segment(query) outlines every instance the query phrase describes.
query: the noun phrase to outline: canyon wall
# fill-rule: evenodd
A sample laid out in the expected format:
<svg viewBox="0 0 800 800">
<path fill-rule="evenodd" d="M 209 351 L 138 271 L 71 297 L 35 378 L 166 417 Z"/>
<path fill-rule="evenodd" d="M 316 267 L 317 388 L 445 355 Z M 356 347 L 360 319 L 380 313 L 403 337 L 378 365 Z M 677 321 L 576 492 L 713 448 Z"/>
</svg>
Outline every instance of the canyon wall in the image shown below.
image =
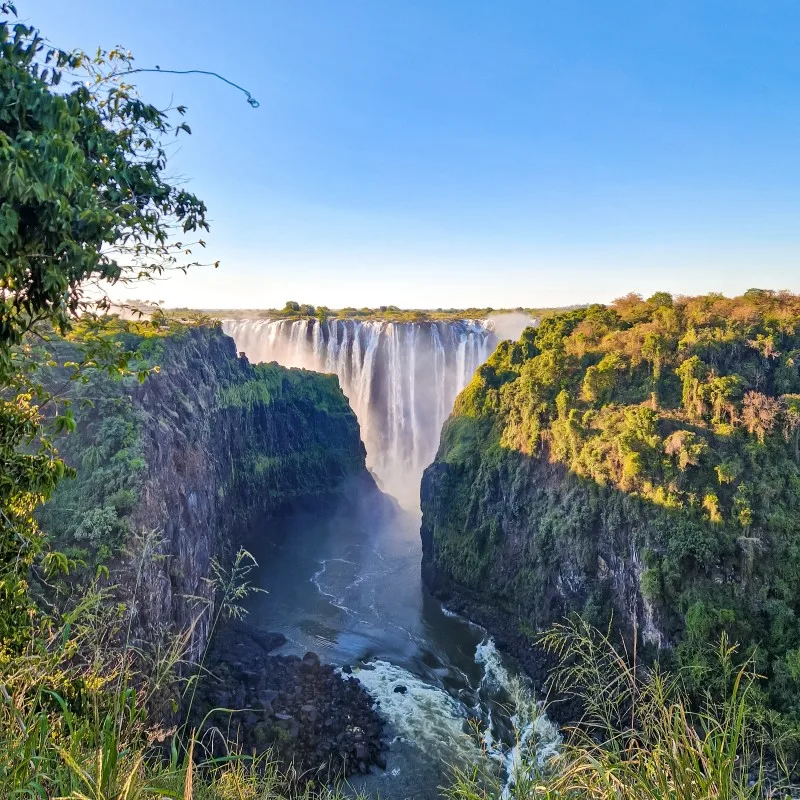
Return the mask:
<svg viewBox="0 0 800 800">
<path fill-rule="evenodd" d="M 59 546 L 90 563 L 111 559 L 112 575 L 131 611 L 133 639 L 150 642 L 193 626 L 189 657 L 195 657 L 205 646 L 213 613 L 213 559 L 224 563 L 247 533 L 248 525 L 296 509 L 315 511 L 365 495 L 379 498 L 373 479 L 367 471 L 358 422 L 334 376 L 287 369 L 274 364 L 254 366 L 237 354 L 234 342 L 217 327 L 180 327 L 166 335 L 125 337 L 125 346 L 138 348 L 147 364 L 158 364 L 160 371 L 140 384 L 134 378 L 116 382 L 99 373 L 76 391 L 78 431 L 63 441 L 60 449 L 68 462 L 78 468 L 76 479 L 64 481 L 40 515 L 42 524 Z"/>
<path fill-rule="evenodd" d="M 738 644 L 739 655 L 752 654 L 768 682 L 770 701 L 776 709 L 798 712 L 800 673 L 792 667 L 800 650 L 800 493 L 800 303 L 793 295 L 753 291 L 740 298 L 703 297 L 675 300 L 663 292 L 646 301 L 636 297 L 623 298 L 614 307 L 594 306 L 556 315 L 525 331 L 518 342 L 502 342 L 457 399 L 434 463 L 426 470 L 422 485 L 423 574 L 428 585 L 452 607 L 483 623 L 526 658 L 538 632 L 575 611 L 603 630 L 612 622 L 629 643 L 638 638 L 640 650 L 684 669 L 691 690 L 701 693 L 711 680 L 723 681 L 717 654 L 721 637 Z"/>
</svg>

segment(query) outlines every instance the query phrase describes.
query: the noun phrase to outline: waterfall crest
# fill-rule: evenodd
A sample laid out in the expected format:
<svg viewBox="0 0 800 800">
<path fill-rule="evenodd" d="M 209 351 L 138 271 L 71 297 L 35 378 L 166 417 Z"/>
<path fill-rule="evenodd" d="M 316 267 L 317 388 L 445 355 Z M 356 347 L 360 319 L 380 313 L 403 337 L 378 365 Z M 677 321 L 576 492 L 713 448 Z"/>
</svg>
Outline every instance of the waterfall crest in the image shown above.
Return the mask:
<svg viewBox="0 0 800 800">
<path fill-rule="evenodd" d="M 482 323 L 471 320 L 405 323 L 371 320 L 330 319 L 322 323 L 315 319 L 285 320 L 225 320 L 223 328 L 253 363 L 275 361 L 283 365 L 336 374 L 360 422 L 369 467 L 376 473 L 386 491 L 392 493 L 405 506 L 417 508 L 421 475 L 435 455 L 442 426 L 457 395 L 497 344 L 494 333 Z"/>
</svg>

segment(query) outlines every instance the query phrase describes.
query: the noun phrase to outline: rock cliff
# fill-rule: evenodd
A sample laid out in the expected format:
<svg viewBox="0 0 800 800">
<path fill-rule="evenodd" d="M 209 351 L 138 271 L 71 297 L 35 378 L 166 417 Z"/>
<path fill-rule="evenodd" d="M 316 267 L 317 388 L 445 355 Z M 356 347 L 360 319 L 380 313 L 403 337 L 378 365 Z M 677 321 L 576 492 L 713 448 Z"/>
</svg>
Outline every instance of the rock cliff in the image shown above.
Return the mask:
<svg viewBox="0 0 800 800">
<path fill-rule="evenodd" d="M 437 457 L 424 476 L 421 489 L 424 578 L 431 589 L 491 628 L 537 672 L 530 645 L 539 631 L 573 611 L 604 629 L 610 620 L 630 642 L 635 634 L 642 652 L 682 668 L 692 691 L 724 683 L 715 651 L 723 635 L 738 645 L 739 658 L 750 654 L 769 681 L 769 705 L 800 716 L 800 603 L 800 549 L 800 296 L 753 289 L 740 298 L 706 297 L 675 299 L 661 292 L 646 301 L 633 294 L 614 303 L 561 313 L 524 332 L 518 343 L 502 342 L 459 397 L 443 432 Z"/>
<path fill-rule="evenodd" d="M 334 376 L 286 369 L 274 364 L 253 366 L 236 352 L 233 340 L 215 326 L 179 327 L 166 334 L 147 337 L 124 335 L 124 347 L 138 349 L 144 365 L 160 368 L 140 385 L 134 378 L 116 382 L 98 373 L 74 397 L 78 420 L 77 432 L 64 440 L 61 450 L 67 461 L 77 468 L 77 478 L 64 482 L 41 515 L 41 521 L 59 545 L 90 563 L 106 559 L 132 614 L 133 638 L 152 642 L 161 635 L 193 628 L 189 655 L 194 658 L 205 648 L 213 615 L 212 560 L 223 560 L 245 539 L 249 520 L 279 515 L 293 509 L 320 510 L 362 494 L 379 495 L 367 469 L 358 423 Z"/>
<path fill-rule="evenodd" d="M 449 444 L 444 444 L 436 461 L 425 471 L 421 491 L 422 511 L 423 577 L 427 586 L 449 606 L 488 628 L 500 646 L 514 653 L 537 682 L 544 681 L 549 661 L 533 645 L 536 633 L 573 612 L 579 612 L 603 629 L 612 613 L 620 629 L 629 636 L 637 626 L 643 642 L 658 647 L 668 644 L 668 624 L 641 592 L 642 548 L 650 540 L 654 524 L 668 526 L 669 520 L 620 492 L 598 486 L 569 473 L 563 466 L 509 452 L 484 462 L 477 451 L 464 462 L 450 461 Z"/>
</svg>

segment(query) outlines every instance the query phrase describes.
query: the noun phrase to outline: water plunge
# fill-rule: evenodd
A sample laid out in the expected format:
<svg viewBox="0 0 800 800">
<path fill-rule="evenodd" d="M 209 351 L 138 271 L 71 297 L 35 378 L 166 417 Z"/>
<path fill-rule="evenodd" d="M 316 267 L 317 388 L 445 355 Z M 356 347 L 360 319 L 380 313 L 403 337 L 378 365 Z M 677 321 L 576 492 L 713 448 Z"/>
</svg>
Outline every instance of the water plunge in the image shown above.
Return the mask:
<svg viewBox="0 0 800 800">
<path fill-rule="evenodd" d="M 255 529 L 253 551 L 261 565 L 254 582 L 270 592 L 250 601 L 250 620 L 268 630 L 279 630 L 289 638 L 284 652 L 318 651 L 327 662 L 348 667 L 381 707 L 391 741 L 387 771 L 353 780 L 356 788 L 394 800 L 434 800 L 447 776 L 447 763 L 480 760 L 482 752 L 497 765 L 506 781 L 505 799 L 521 765 L 545 759 L 558 745 L 559 735 L 547 718 L 538 714 L 532 688 L 515 666 L 499 654 L 487 632 L 449 612 L 421 586 L 418 503 L 421 473 L 434 457 L 442 427 L 456 396 L 496 345 L 498 335 L 515 339 L 530 320 L 523 314 L 485 321 L 405 323 L 345 320 L 280 320 L 226 321 L 223 328 L 252 362 L 276 361 L 280 364 L 336 374 L 360 422 L 369 462 L 386 489 L 413 513 L 400 512 L 390 520 L 374 520 L 350 509 L 323 520 L 304 515 L 268 523 L 268 536 Z M 482 747 L 471 733 L 469 719 L 478 720 L 483 731 Z"/>
<path fill-rule="evenodd" d="M 477 367 L 489 356 L 498 341 L 492 329 L 485 323 L 467 320 L 443 322 L 400 323 L 375 320 L 363 321 L 337 319 L 320 322 L 315 319 L 285 320 L 225 321 L 224 329 L 253 363 L 275 361 L 283 365 L 336 374 L 359 420 L 369 467 L 376 473 L 386 491 L 395 496 L 406 508 L 418 507 L 421 473 L 432 461 L 438 445 L 441 428 L 451 410 L 456 395 L 467 385 Z"/>
<path fill-rule="evenodd" d="M 500 774 L 509 787 L 526 764 L 541 763 L 559 747 L 559 733 L 544 715 L 538 713 L 532 686 L 509 659 L 500 654 L 486 631 L 442 607 L 421 585 L 418 517 L 401 511 L 392 520 L 378 521 L 348 509 L 321 519 L 306 514 L 267 523 L 263 532 L 257 527 L 251 549 L 260 565 L 252 580 L 270 594 L 256 594 L 248 601 L 250 621 L 268 630 L 281 631 L 289 641 L 281 652 L 301 656 L 309 649 L 319 653 L 323 661 L 347 668 L 366 687 L 386 721 L 386 733 L 391 742 L 386 771 L 351 779 L 354 789 L 390 800 L 439 800 L 438 787 L 448 782 L 448 765 L 479 763 L 486 754 L 489 772 Z M 471 720 L 480 723 L 482 742 L 477 740 Z"/>
</svg>

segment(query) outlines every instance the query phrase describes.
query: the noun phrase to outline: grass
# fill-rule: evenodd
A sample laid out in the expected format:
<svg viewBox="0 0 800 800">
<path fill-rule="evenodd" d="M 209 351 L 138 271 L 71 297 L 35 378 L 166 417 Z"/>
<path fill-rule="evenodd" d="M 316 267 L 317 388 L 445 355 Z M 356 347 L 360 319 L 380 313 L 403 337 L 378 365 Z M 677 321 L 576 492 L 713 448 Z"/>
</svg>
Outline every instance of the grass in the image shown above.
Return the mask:
<svg viewBox="0 0 800 800">
<path fill-rule="evenodd" d="M 578 618 L 550 629 L 540 642 L 560 659 L 555 674 L 557 688 L 580 701 L 586 711 L 580 723 L 564 732 L 566 740 L 558 754 L 543 767 L 529 759 L 518 765 L 513 783 L 505 785 L 491 770 L 456 770 L 453 784 L 445 790 L 450 800 L 486 800 L 503 797 L 509 800 L 755 800 L 790 797 L 789 769 L 784 756 L 784 743 L 775 739 L 755 703 L 758 677 L 749 663 L 737 670 L 733 666 L 734 649 L 721 639 L 716 655 L 729 680 L 724 698 L 707 696 L 702 706 L 692 706 L 682 689 L 680 676 L 642 667 L 630 653 L 614 647 L 608 637 Z"/>
<path fill-rule="evenodd" d="M 0 797 L 53 800 L 339 800 L 347 795 L 343 786 L 308 783 L 268 753 L 254 758 L 240 752 L 232 741 L 225 757 L 210 758 L 196 732 L 149 725 L 145 709 L 156 695 L 172 688 L 183 648 L 175 645 L 147 682 L 136 671 L 139 661 L 131 648 L 119 650 L 112 643 L 126 621 L 102 591 L 96 591 L 37 639 L 22 655 L 0 659 Z M 454 767 L 452 783 L 442 791 L 449 800 L 753 800 L 790 797 L 782 749 L 751 702 L 759 678 L 749 666 L 733 669 L 733 650 L 723 639 L 716 653 L 729 679 L 727 695 L 692 708 L 682 690 L 680 676 L 642 667 L 631 654 L 613 647 L 608 637 L 578 619 L 553 627 L 540 642 L 560 659 L 555 676 L 559 690 L 579 699 L 586 711 L 579 725 L 566 731 L 561 751 L 542 766 L 534 749 L 516 765 L 511 783 L 488 768 Z M 243 590 L 233 587 L 238 569 L 222 578 L 233 609 Z"/>
</svg>

